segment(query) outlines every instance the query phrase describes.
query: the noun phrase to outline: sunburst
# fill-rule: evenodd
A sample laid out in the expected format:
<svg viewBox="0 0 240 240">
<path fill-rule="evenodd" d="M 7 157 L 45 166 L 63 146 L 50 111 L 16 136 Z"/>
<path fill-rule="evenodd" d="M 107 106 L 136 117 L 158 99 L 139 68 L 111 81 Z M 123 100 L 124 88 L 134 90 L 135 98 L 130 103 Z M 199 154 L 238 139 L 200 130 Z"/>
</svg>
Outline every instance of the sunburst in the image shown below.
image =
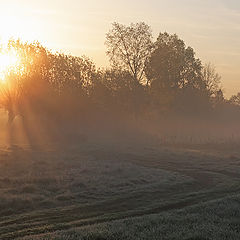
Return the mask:
<svg viewBox="0 0 240 240">
<path fill-rule="evenodd" d="M 0 80 L 1 82 L 5 82 L 6 80 L 6 76 L 8 72 L 15 68 L 16 68 L 19 63 L 19 59 L 16 53 L 14 52 L 7 52 L 3 53 L 0 53 Z"/>
</svg>

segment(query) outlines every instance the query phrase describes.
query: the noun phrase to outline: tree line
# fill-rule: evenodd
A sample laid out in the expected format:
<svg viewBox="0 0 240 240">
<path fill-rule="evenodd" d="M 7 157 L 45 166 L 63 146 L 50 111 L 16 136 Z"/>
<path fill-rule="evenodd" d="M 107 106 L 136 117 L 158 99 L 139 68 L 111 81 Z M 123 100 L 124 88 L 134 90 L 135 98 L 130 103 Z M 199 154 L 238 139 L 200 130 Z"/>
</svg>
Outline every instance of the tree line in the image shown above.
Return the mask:
<svg viewBox="0 0 240 240">
<path fill-rule="evenodd" d="M 14 69 L 10 69 L 0 87 L 0 104 L 8 113 L 10 124 L 18 114 L 25 120 L 32 113 L 43 119 L 51 119 L 59 124 L 70 123 L 94 123 L 100 119 L 122 119 L 131 118 L 136 120 L 141 119 L 149 120 L 169 115 L 181 115 L 196 116 L 204 114 L 211 115 L 225 109 L 230 109 L 238 114 L 240 103 L 240 94 L 233 96 L 228 100 L 224 98 L 221 83 L 221 78 L 211 63 L 205 64 L 197 57 L 193 48 L 186 46 L 185 42 L 175 34 L 160 33 L 154 42 L 151 29 L 147 24 L 140 22 L 128 26 L 113 22 L 112 27 L 106 35 L 107 54 L 112 66 L 106 69 L 98 69 L 88 57 L 78 57 L 61 53 L 56 53 L 44 47 L 39 42 L 24 43 L 19 40 L 10 40 L 7 47 L 7 51 L 14 51 L 21 61 Z"/>
</svg>

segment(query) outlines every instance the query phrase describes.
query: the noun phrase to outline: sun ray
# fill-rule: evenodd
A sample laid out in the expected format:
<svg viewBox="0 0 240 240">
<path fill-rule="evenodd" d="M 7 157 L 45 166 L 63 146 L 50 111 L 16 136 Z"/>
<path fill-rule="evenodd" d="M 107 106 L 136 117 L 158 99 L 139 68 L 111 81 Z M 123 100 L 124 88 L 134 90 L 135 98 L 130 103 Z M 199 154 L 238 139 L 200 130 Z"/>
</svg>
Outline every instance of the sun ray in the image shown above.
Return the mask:
<svg viewBox="0 0 240 240">
<path fill-rule="evenodd" d="M 4 82 L 6 81 L 6 77 L 7 73 L 15 68 L 16 68 L 19 63 L 19 58 L 15 52 L 11 51 L 12 52 L 7 52 L 1 53 L 0 51 L 0 81 Z"/>
</svg>

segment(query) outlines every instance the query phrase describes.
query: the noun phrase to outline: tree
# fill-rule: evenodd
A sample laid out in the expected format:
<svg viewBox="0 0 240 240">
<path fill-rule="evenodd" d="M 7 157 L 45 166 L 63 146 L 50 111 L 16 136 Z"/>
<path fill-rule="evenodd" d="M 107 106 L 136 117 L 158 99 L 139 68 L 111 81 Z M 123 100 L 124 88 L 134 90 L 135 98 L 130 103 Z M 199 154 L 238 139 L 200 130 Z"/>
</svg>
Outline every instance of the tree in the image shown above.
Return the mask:
<svg viewBox="0 0 240 240">
<path fill-rule="evenodd" d="M 110 61 L 114 67 L 120 68 L 123 70 L 128 70 L 131 74 L 134 80 L 139 83 L 143 80 L 147 60 L 150 55 L 152 47 L 152 35 L 151 30 L 149 26 L 142 22 L 134 24 L 133 23 L 128 26 L 123 25 L 116 22 L 112 24 L 112 28 L 106 36 L 107 55 L 110 57 Z"/>
<path fill-rule="evenodd" d="M 229 100 L 230 103 L 237 106 L 240 106 L 240 92 L 235 95 L 231 96 L 231 98 Z"/>
<path fill-rule="evenodd" d="M 220 85 L 221 81 L 221 77 L 216 71 L 215 67 L 210 63 L 203 65 L 202 73 L 202 77 L 210 96 L 216 96 L 218 92 L 221 88 Z"/>
<path fill-rule="evenodd" d="M 96 69 L 94 64 L 87 58 L 55 53 L 53 53 L 39 44 L 38 42 L 28 43 L 24 43 L 18 40 L 10 40 L 7 47 L 6 51 L 13 51 L 18 57 L 18 65 L 10 69 L 6 76 L 6 81 L 0 83 L 0 103 L 1 107 L 5 108 L 9 116 L 9 124 L 13 121 L 16 115 L 26 116 L 26 112 L 30 107 L 32 111 L 37 112 L 46 111 L 50 112 L 52 103 L 52 109 L 60 108 L 58 105 L 64 106 L 68 104 L 73 107 L 77 105 L 80 106 L 83 101 L 81 97 L 84 95 L 88 96 L 89 90 L 93 84 L 93 80 L 96 74 Z M 67 111 L 67 107 L 63 110 Z"/>
<path fill-rule="evenodd" d="M 206 92 L 206 85 L 202 78 L 202 63 L 197 57 L 196 59 L 194 50 L 190 47 L 186 47 L 185 43 L 175 34 L 171 35 L 165 32 L 166 33 L 160 33 L 154 45 L 154 47 L 150 57 L 149 57 L 146 69 L 146 74 L 149 85 L 151 96 L 151 103 L 160 107 L 158 108 L 168 110 L 172 108 L 178 109 L 182 111 L 184 109 L 192 109 L 191 98 L 194 98 L 194 102 L 203 103 L 205 104 L 207 95 Z"/>
<path fill-rule="evenodd" d="M 119 69 L 110 69 L 103 72 L 101 77 L 102 81 L 102 82 L 106 87 L 111 95 L 111 101 L 108 101 L 108 105 L 112 105 L 114 103 L 112 110 L 116 110 L 119 112 L 129 112 L 127 113 L 134 112 L 136 116 L 137 115 L 145 101 L 145 95 L 144 86 L 140 85 L 136 89 L 136 86 L 134 81 L 131 75 L 128 71 L 122 71 Z"/>
<path fill-rule="evenodd" d="M 219 89 L 216 93 L 214 97 L 213 98 L 213 104 L 215 108 L 219 108 L 223 106 L 225 102 L 226 102 L 224 97 L 223 90 L 221 89 Z"/>
<path fill-rule="evenodd" d="M 194 50 L 190 47 L 186 47 L 184 41 L 180 39 L 176 34 L 172 35 L 166 33 L 160 33 L 157 40 L 154 44 L 154 49 L 149 59 L 146 70 L 148 81 L 152 87 L 160 89 L 177 89 L 192 86 L 190 87 L 197 88 L 205 88 L 204 84 L 201 80 L 201 75 L 202 65 L 199 59 L 195 58 L 195 54 Z"/>
<path fill-rule="evenodd" d="M 13 51 L 18 58 L 18 63 L 16 66 L 12 67 L 5 73 L 5 79 L 7 80 L 1 83 L 0 95 L 0 99 L 1 105 L 8 113 L 8 123 L 10 124 L 14 119 L 16 115 L 23 115 L 23 111 L 26 109 L 24 105 L 26 102 L 26 98 L 30 99 L 34 95 L 40 93 L 41 93 L 41 86 L 43 82 L 42 80 L 45 79 L 47 71 L 48 66 L 47 59 L 47 52 L 45 48 L 41 46 L 38 42 L 30 43 L 21 43 L 20 40 L 10 40 L 5 50 L 8 55 Z M 41 82 L 39 76 L 41 75 Z"/>
</svg>

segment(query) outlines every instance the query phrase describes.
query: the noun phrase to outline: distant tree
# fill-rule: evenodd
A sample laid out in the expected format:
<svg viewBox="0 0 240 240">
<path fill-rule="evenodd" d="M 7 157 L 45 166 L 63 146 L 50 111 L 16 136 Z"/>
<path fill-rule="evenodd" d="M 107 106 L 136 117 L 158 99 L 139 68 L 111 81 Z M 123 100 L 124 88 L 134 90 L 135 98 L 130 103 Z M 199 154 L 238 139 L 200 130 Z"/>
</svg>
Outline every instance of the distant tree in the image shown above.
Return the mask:
<svg viewBox="0 0 240 240">
<path fill-rule="evenodd" d="M 216 96 L 217 92 L 221 89 L 220 85 L 221 81 L 221 77 L 216 71 L 215 67 L 210 63 L 203 65 L 202 74 L 203 80 L 206 85 L 206 87 L 208 91 L 210 96 Z"/>
<path fill-rule="evenodd" d="M 240 92 L 235 95 L 231 96 L 230 100 L 229 98 L 229 103 L 234 104 L 232 105 L 240 106 Z"/>
<path fill-rule="evenodd" d="M 224 104 L 225 102 L 226 104 L 226 101 L 224 97 L 223 90 L 221 89 L 219 89 L 216 93 L 214 97 L 212 98 L 213 106 L 216 108 L 221 108 Z"/>
<path fill-rule="evenodd" d="M 120 69 L 124 70 L 128 70 L 131 74 L 133 78 L 136 82 L 141 82 L 143 79 L 147 60 L 150 55 L 152 48 L 152 35 L 150 27 L 146 24 L 142 22 L 134 24 L 133 23 L 128 26 L 123 25 L 116 22 L 112 24 L 112 28 L 106 36 L 107 55 L 110 57 L 110 61 L 114 67 L 122 68 Z"/>
</svg>

